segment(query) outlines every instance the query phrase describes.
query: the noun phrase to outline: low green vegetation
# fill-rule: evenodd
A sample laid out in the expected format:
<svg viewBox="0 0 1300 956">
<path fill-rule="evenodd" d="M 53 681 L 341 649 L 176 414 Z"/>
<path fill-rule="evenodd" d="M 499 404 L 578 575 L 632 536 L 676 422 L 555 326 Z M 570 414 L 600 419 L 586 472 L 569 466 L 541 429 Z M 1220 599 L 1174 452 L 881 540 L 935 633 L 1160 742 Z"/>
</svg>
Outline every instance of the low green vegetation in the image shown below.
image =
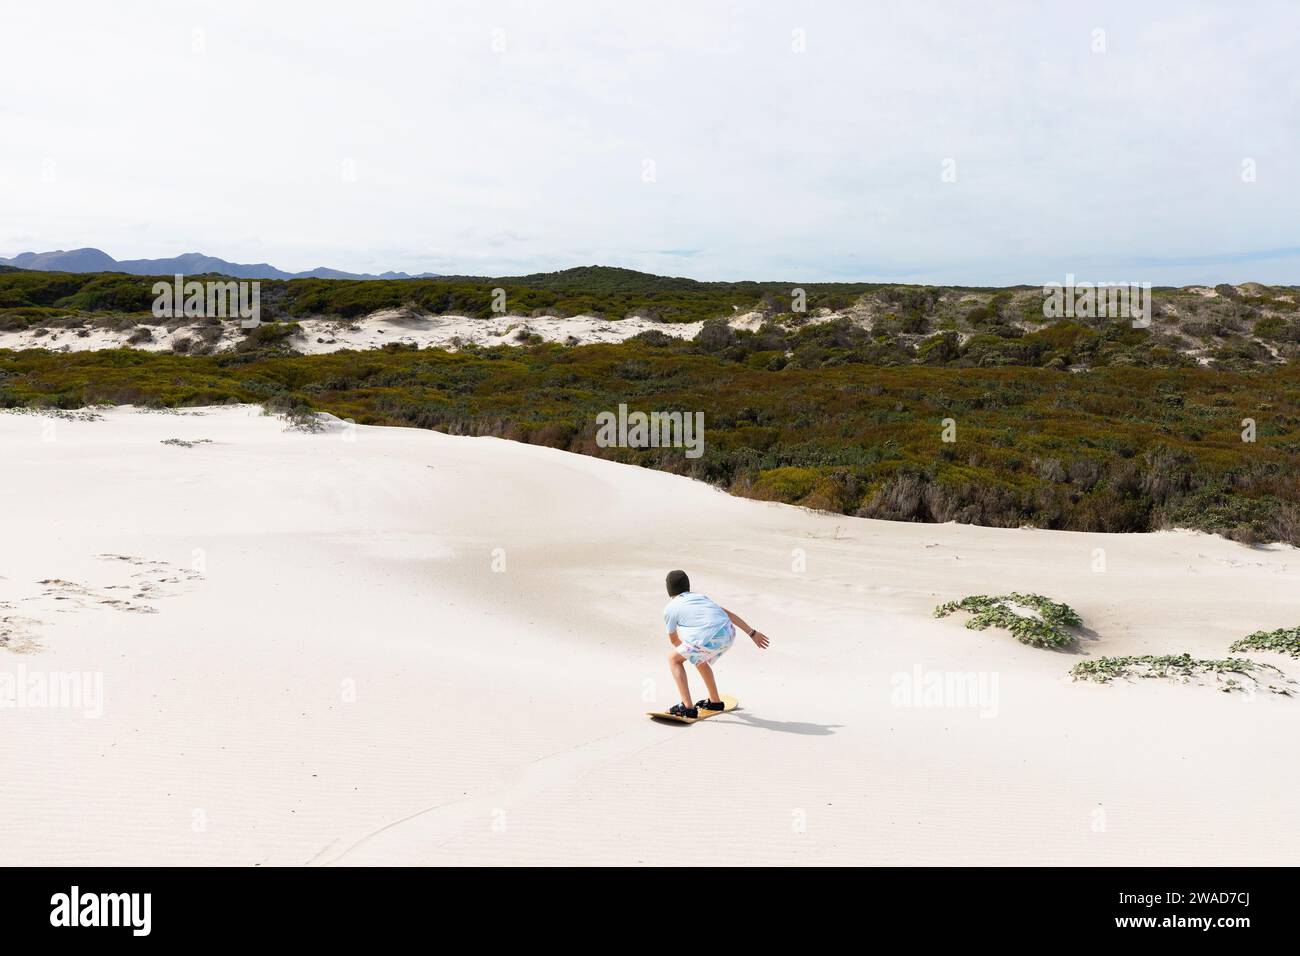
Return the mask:
<svg viewBox="0 0 1300 956">
<path fill-rule="evenodd" d="M 401 280 L 260 280 L 262 319 L 287 323 L 308 318 L 356 319 L 388 308 L 428 315 L 458 315 L 487 320 L 504 315 L 523 319 L 584 314 L 616 322 L 632 315 L 663 323 L 706 322 L 699 347 L 729 361 L 775 370 L 788 366 L 809 369 L 851 364 L 952 366 L 968 368 L 1037 367 L 1059 370 L 1113 366 L 1160 368 L 1203 366 L 1236 371 L 1289 361 L 1300 355 L 1300 291 L 1290 287 L 1223 286 L 1216 292 L 1164 288 L 1152 290 L 1150 327 L 1134 328 L 1129 318 L 1045 317 L 1042 287 L 979 288 L 890 285 L 863 283 L 706 282 L 593 266 L 517 277 L 453 277 Z M 0 330 L 109 326 L 118 329 L 157 323 L 150 314 L 155 278 L 112 273 L 79 274 L 0 270 Z M 742 313 L 759 316 L 756 330 L 729 329 L 724 321 Z M 201 281 L 222 276 L 190 276 Z"/>
<path fill-rule="evenodd" d="M 407 307 L 437 315 L 452 314 L 491 319 L 496 289 L 503 289 L 509 314 L 565 316 L 583 314 L 619 319 L 631 313 L 668 322 L 698 321 L 732 314 L 735 309 L 763 308 L 777 314 L 793 308 L 792 290 L 799 283 L 701 282 L 689 279 L 656 276 L 625 269 L 593 266 L 517 277 L 449 277 L 402 280 L 338 280 L 322 279 L 260 280 L 262 314 L 268 319 L 290 319 L 311 316 L 360 317 L 379 310 Z M 27 320 L 74 312 L 148 313 L 153 301 L 152 287 L 161 277 L 145 277 L 114 273 L 56 273 L 18 270 L 0 272 L 0 318 Z M 866 283 L 802 283 L 807 310 L 848 308 L 863 292 L 886 287 Z M 188 280 L 225 279 L 220 276 L 186 276 Z"/>
<path fill-rule="evenodd" d="M 1015 592 L 997 596 L 976 595 L 941 605 L 934 610 L 934 617 L 944 617 L 958 610 L 972 613 L 965 626 L 979 631 L 996 626 L 1007 630 L 1022 643 L 1035 647 L 1060 648 L 1073 644 L 1076 638 L 1065 629 L 1082 627 L 1082 621 L 1077 613 L 1067 605 L 1053 601 L 1040 595 Z"/>
<path fill-rule="evenodd" d="M 1300 626 L 1291 628 L 1255 632 L 1233 643 L 1228 649 L 1232 652 L 1270 651 L 1289 655 L 1300 659 Z"/>
<path fill-rule="evenodd" d="M 1153 655 L 1097 658 L 1075 664 L 1070 673 L 1074 679 L 1106 683 L 1118 678 L 1164 678 L 1187 682 L 1203 675 L 1233 675 L 1247 678 L 1258 684 L 1257 675 L 1266 672 L 1283 673 L 1273 666 L 1239 658 L 1211 659 L 1196 659 L 1185 653 L 1178 655 L 1157 656 Z M 1240 681 L 1231 676 L 1222 683 L 1221 690 L 1228 692 L 1246 689 Z M 1289 696 L 1292 692 L 1285 687 L 1269 685 L 1271 691 Z"/>
</svg>

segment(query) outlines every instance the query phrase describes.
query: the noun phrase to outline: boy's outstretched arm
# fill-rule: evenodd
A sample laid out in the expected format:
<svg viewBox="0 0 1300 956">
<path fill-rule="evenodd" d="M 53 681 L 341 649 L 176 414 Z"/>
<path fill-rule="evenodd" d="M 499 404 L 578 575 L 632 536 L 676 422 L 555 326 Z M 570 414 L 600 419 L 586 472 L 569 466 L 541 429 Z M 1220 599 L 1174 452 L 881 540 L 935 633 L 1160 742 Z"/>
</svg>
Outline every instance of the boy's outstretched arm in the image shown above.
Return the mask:
<svg viewBox="0 0 1300 956">
<path fill-rule="evenodd" d="M 751 637 L 754 642 L 760 649 L 764 649 L 769 646 L 769 639 L 762 633 L 751 627 L 740 617 L 728 609 L 722 608 L 735 626 L 739 628 Z"/>
</svg>

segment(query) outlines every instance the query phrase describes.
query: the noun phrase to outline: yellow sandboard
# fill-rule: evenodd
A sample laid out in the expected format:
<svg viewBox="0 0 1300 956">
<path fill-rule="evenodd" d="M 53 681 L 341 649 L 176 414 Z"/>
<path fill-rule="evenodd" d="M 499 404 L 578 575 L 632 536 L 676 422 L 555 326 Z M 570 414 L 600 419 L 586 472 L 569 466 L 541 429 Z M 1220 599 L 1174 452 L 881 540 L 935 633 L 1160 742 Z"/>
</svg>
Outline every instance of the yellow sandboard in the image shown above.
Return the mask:
<svg viewBox="0 0 1300 956">
<path fill-rule="evenodd" d="M 682 717 L 665 712 L 647 712 L 647 715 L 653 718 L 679 723 L 690 724 L 704 720 L 722 713 L 730 712 L 738 708 L 739 704 L 738 699 L 723 694 L 721 698 L 725 708 L 720 711 L 699 710 L 700 717 L 694 718 Z"/>
</svg>

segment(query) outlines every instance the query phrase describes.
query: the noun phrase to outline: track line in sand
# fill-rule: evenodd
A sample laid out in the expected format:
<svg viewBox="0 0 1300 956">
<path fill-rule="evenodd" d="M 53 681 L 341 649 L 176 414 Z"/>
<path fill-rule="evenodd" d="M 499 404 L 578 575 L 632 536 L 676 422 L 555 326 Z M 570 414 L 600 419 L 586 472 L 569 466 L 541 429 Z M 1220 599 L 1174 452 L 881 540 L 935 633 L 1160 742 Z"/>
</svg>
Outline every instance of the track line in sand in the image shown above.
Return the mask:
<svg viewBox="0 0 1300 956">
<path fill-rule="evenodd" d="M 341 851 L 322 863 L 315 863 L 330 847 L 323 848 L 307 863 L 317 865 L 343 865 L 430 863 L 429 855 L 457 836 L 466 824 L 477 819 L 487 824 L 496 810 L 518 805 L 520 801 L 568 781 L 581 773 L 632 757 L 644 751 L 671 741 L 682 730 L 650 724 L 640 728 L 631 728 L 538 758 L 520 771 L 515 781 L 504 786 L 493 787 L 421 810 L 387 824 L 354 841 Z"/>
</svg>

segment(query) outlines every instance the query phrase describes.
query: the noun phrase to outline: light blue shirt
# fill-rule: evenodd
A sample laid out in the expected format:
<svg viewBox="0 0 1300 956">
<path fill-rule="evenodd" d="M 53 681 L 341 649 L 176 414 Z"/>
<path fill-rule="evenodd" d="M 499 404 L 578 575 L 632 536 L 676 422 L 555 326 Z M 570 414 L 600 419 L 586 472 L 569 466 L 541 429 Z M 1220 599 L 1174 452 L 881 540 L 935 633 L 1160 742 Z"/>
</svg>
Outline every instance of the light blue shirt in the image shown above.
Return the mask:
<svg viewBox="0 0 1300 956">
<path fill-rule="evenodd" d="M 729 625 L 730 620 L 724 609 L 705 595 L 689 591 L 678 595 L 667 602 L 663 613 L 665 625 L 669 634 L 675 631 L 684 643 L 694 643 L 713 636 L 725 625 Z"/>
</svg>

